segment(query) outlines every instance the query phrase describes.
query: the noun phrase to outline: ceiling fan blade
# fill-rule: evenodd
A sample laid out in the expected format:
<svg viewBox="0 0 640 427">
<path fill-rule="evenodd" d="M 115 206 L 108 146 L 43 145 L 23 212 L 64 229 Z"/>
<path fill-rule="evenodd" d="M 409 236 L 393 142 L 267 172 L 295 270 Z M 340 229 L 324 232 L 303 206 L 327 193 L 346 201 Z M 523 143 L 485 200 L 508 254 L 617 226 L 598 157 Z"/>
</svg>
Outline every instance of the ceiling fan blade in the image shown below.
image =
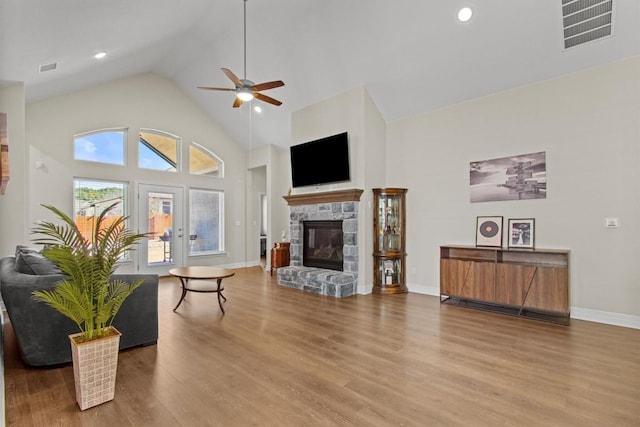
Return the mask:
<svg viewBox="0 0 640 427">
<path fill-rule="evenodd" d="M 280 81 L 274 81 L 257 84 L 252 87 L 253 91 L 262 91 L 279 87 L 284 86 L 284 82 Z"/>
<path fill-rule="evenodd" d="M 264 95 L 260 93 L 254 92 L 254 97 L 265 102 L 278 106 L 279 106 L 283 103 L 282 102 L 268 96 Z"/>
<path fill-rule="evenodd" d="M 233 108 L 236 108 L 240 107 L 243 103 L 243 102 L 240 98 L 236 97 L 234 102 L 233 104 Z"/>
<path fill-rule="evenodd" d="M 210 87 L 199 87 L 197 88 L 207 90 L 224 91 L 235 91 L 235 89 L 228 88 Z"/>
<path fill-rule="evenodd" d="M 242 86 L 242 83 L 240 79 L 230 70 L 226 68 L 222 68 L 222 70 L 229 79 L 237 86 Z"/>
</svg>

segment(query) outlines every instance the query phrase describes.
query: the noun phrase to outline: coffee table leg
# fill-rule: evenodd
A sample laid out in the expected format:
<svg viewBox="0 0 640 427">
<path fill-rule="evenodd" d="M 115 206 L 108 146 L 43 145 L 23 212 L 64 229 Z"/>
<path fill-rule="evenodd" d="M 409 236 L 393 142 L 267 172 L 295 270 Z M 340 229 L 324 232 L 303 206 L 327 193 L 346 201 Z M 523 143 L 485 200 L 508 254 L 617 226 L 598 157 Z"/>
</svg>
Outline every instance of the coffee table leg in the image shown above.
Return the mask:
<svg viewBox="0 0 640 427">
<path fill-rule="evenodd" d="M 221 279 L 217 279 L 217 291 L 219 306 L 223 314 L 225 314 L 224 307 L 223 309 L 221 298 L 226 302 L 226 299 L 222 294 L 223 287 L 222 289 L 221 286 L 222 279 L 220 278 Z"/>
<path fill-rule="evenodd" d="M 174 309 L 173 308 L 174 313 L 180 305 L 184 299 L 187 293 L 187 283 L 188 279 L 180 277 L 180 280 L 182 288 L 182 294 L 180 299 L 178 303 Z"/>
</svg>

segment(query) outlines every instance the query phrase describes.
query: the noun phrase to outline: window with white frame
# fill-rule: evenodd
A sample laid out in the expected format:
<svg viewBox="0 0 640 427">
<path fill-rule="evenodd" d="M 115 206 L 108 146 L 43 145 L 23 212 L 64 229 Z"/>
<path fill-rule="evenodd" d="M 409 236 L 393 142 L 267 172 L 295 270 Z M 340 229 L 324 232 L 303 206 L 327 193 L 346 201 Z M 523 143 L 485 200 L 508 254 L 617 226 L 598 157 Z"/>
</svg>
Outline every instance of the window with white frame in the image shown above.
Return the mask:
<svg viewBox="0 0 640 427">
<path fill-rule="evenodd" d="M 74 220 L 76 224 L 85 238 L 91 241 L 92 235 L 92 231 L 94 227 L 98 216 L 106 209 L 113 204 L 116 205 L 107 215 L 104 225 L 108 226 L 118 218 L 125 216 L 126 208 L 127 182 L 109 181 L 81 178 L 74 178 L 74 185 L 73 202 Z"/>
<path fill-rule="evenodd" d="M 219 253 L 224 251 L 223 215 L 224 209 L 224 192 L 215 190 L 197 189 L 189 189 L 189 255 L 195 255 Z"/>
<path fill-rule="evenodd" d="M 204 147 L 194 142 L 190 143 L 189 160 L 189 170 L 190 174 L 217 177 L 223 177 L 223 172 L 224 162 L 212 152 Z"/>
<path fill-rule="evenodd" d="M 119 165 L 125 165 L 125 151 L 126 129 L 122 128 L 112 129 L 98 130 L 79 134 L 74 136 L 74 159 L 88 161 Z"/>
<path fill-rule="evenodd" d="M 145 130 L 141 130 L 139 135 L 138 154 L 138 165 L 140 168 L 176 172 L 178 171 L 179 138 L 171 134 L 159 131 Z"/>
</svg>

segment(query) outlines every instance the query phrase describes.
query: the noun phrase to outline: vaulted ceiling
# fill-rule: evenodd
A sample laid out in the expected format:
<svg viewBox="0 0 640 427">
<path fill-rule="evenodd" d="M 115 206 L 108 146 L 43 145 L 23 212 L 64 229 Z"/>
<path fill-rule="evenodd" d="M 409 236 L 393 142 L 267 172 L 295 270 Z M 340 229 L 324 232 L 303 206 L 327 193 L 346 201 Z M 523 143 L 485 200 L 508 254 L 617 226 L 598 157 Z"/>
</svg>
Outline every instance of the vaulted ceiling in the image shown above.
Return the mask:
<svg viewBox="0 0 640 427">
<path fill-rule="evenodd" d="M 360 86 L 365 86 L 386 121 L 393 121 L 486 95 L 630 57 L 640 55 L 640 0 L 613 0 L 613 35 L 572 48 L 564 49 L 562 6 L 597 4 L 606 0 L 249 0 L 247 4 L 247 78 L 257 83 L 283 79 L 285 86 L 264 93 L 284 102 L 280 108 L 262 103 L 262 114 L 252 113 L 248 105 L 233 110 L 233 93 L 201 91 L 196 86 L 233 86 L 219 68 L 227 67 L 243 78 L 243 0 L 0 0 L 0 83 L 25 82 L 27 101 L 40 99 L 143 72 L 158 73 L 173 81 L 245 147 L 265 144 L 290 145 L 291 112 Z M 474 14 L 470 21 L 461 24 L 455 16 L 461 6 L 472 6 Z M 39 72 L 40 64 L 58 63 L 54 71 Z M 91 56 L 100 49 L 109 52 L 105 59 L 96 60 Z"/>
</svg>

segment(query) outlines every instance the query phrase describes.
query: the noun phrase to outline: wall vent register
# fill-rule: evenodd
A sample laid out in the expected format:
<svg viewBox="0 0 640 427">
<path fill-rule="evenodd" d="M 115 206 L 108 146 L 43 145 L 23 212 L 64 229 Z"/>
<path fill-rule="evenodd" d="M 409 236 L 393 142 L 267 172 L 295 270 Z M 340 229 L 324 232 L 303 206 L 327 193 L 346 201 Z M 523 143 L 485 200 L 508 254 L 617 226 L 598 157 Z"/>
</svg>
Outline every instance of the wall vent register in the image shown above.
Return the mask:
<svg viewBox="0 0 640 427">
<path fill-rule="evenodd" d="M 610 36 L 612 32 L 613 0 L 562 0 L 563 31 L 564 33 L 564 48 L 567 49 L 602 38 Z"/>
</svg>

